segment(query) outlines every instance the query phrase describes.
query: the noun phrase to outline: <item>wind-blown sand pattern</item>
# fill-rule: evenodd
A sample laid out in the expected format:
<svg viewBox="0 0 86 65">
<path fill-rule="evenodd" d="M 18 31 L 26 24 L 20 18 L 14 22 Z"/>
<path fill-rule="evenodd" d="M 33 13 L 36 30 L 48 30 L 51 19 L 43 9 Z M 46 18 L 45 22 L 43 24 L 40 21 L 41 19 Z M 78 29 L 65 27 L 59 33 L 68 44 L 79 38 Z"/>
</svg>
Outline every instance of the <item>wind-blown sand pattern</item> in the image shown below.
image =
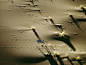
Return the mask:
<svg viewBox="0 0 86 65">
<path fill-rule="evenodd" d="M 86 0 L 0 0 L 0 65 L 39 65 L 86 65 Z"/>
</svg>

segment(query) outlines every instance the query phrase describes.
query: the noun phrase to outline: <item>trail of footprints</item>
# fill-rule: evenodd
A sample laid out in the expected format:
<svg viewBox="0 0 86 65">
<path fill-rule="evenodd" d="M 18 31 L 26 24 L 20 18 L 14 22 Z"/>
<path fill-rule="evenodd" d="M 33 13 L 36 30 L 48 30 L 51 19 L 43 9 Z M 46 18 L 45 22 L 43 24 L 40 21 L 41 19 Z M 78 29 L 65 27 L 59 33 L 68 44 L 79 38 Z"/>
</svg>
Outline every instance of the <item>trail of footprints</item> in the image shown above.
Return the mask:
<svg viewBox="0 0 86 65">
<path fill-rule="evenodd" d="M 54 57 L 53 57 L 51 52 L 50 51 L 49 49 L 52 49 L 50 47 L 48 50 L 48 47 L 47 46 L 43 44 L 43 46 L 42 44 L 40 49 L 39 46 L 36 46 L 36 48 L 34 47 L 9 47 L 1 46 L 0 48 L 4 48 L 2 49 L 9 48 L 18 48 L 16 49 L 21 48 L 27 48 L 32 49 L 30 48 L 38 49 L 39 49 L 39 50 L 45 57 L 46 58 L 48 59 L 51 65 L 54 65 L 52 64 L 57 65 L 59 64 L 55 61 L 54 62 L 55 59 L 53 58 L 58 58 L 57 59 L 61 65 L 65 65 L 65 62 L 64 64 L 63 59 L 65 59 L 65 58 L 69 61 L 71 65 L 74 65 L 73 61 L 77 61 L 80 65 L 83 65 L 84 61 L 79 57 L 77 56 L 76 58 L 70 59 L 71 58 L 67 55 L 63 57 L 62 57 L 56 52 L 54 52 Z M 65 42 L 63 43 L 67 43 L 68 46 L 72 49 L 73 49 L 74 52 L 76 49 L 72 44 L 70 41 L 69 36 L 65 35 L 65 32 L 63 26 L 60 24 L 56 24 L 52 18 L 51 16 L 48 17 L 44 19 L 48 24 L 49 22 L 52 23 L 55 28 L 60 28 L 61 29 L 61 33 L 60 33 L 56 35 L 58 37 L 56 39 Z M 39 13 L 40 13 L 41 17 L 43 14 L 39 8 L 37 7 L 40 5 L 35 4 L 35 1 L 40 1 L 38 0 L 28 0 L 27 4 L 24 5 L 18 5 L 12 0 L 7 0 L 10 2 L 19 7 L 24 11 L 25 15 L 27 15 L 27 18 L 28 16 L 31 20 L 31 17 L 30 16 L 33 14 L 29 14 L 29 17 L 28 15 L 26 12 L 31 12 L 35 11 Z M 74 24 L 81 30 L 82 30 L 80 26 L 77 22 L 75 18 L 74 18 L 72 14 L 68 14 L 70 18 L 71 18 L 74 23 L 72 24 L 71 23 L 71 21 L 69 21 L 68 25 L 72 25 Z M 33 30 L 36 30 L 33 28 L 31 28 L 37 37 L 38 39 L 38 43 L 37 41 L 38 44 L 42 43 L 46 43 L 44 42 L 42 42 L 44 41 L 38 38 L 39 37 L 37 32 Z M 84 6 L 80 5 L 80 7 L 85 14 L 86 16 L 86 10 Z M 44 54 L 46 53 L 42 52 L 42 49 L 46 49 L 46 50 L 48 53 L 49 54 Z M 24 8 L 29 6 L 29 7 L 37 8 L 39 9 L 32 9 L 30 8 L 26 9 Z M 53 4 L 53 0 L 49 0 L 52 2 Z M 77 35 L 77 33 L 74 33 L 74 35 Z M 73 2 L 76 0 L 72 0 Z M 84 20 L 85 21 L 86 21 L 85 17 Z M 32 21 L 35 23 L 38 23 L 36 22 Z M 56 49 L 54 50 L 58 50 L 60 49 Z M 64 23 L 63 23 L 61 24 L 66 24 Z M 20 31 L 21 33 L 23 32 L 21 31 Z M 29 5 L 27 6 L 25 5 Z M 52 59 L 49 59 L 50 58 Z"/>
</svg>

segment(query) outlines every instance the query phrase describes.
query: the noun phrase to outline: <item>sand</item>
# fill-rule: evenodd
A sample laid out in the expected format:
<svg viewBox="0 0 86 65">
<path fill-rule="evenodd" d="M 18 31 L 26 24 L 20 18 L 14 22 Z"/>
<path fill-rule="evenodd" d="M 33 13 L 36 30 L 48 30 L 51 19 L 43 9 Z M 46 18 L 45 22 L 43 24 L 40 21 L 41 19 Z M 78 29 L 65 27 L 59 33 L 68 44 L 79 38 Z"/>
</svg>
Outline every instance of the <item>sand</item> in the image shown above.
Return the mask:
<svg viewBox="0 0 86 65">
<path fill-rule="evenodd" d="M 31 0 L 34 2 L 30 2 L 30 0 L 0 0 L 0 65 L 7 65 L 5 64 L 12 65 L 48 65 L 50 64 L 48 60 L 45 57 L 39 50 L 36 46 L 37 46 L 36 42 L 37 38 L 34 34 L 35 33 L 31 30 L 31 26 L 34 26 L 36 31 L 40 37 L 41 39 L 45 41 L 45 43 L 53 55 L 53 51 L 54 52 L 60 53 L 60 56 L 64 58 L 67 53 L 71 61 L 73 58 L 80 57 L 85 63 L 86 61 L 86 14 L 85 16 L 86 10 L 86 1 L 84 0 L 73 0 L 75 1 L 69 0 Z M 63 64 L 67 65 L 71 65 L 67 59 L 62 61 L 65 63 Z M 38 45 L 42 50 L 45 53 L 47 53 L 45 49 L 38 44 Z M 60 36 L 59 38 L 59 34 L 63 32 L 64 31 L 65 31 L 64 35 L 66 35 L 62 37 Z M 80 64 L 76 61 L 73 61 L 74 65 L 78 65 Z M 80 8 L 80 5 L 84 6 L 85 11 L 82 11 L 84 10 Z M 62 26 L 62 30 L 61 27 L 58 27 L 58 25 L 60 25 Z M 60 65 L 58 60 L 56 60 L 59 65 Z M 56 24 L 53 24 L 51 20 L 54 20 L 52 21 Z M 85 65 L 86 65 L 86 63 L 82 64 Z M 74 52 L 74 48 L 76 49 Z"/>
</svg>

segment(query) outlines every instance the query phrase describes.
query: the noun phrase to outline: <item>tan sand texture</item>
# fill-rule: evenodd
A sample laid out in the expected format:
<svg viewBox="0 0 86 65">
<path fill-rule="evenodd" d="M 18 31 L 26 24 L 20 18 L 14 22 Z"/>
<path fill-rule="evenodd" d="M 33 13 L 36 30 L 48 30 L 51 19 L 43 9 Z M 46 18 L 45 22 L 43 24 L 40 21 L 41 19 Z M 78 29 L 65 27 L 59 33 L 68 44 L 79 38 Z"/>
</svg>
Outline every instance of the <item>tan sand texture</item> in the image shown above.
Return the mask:
<svg viewBox="0 0 86 65">
<path fill-rule="evenodd" d="M 0 0 L 0 65 L 86 65 L 86 26 L 86 0 Z"/>
</svg>

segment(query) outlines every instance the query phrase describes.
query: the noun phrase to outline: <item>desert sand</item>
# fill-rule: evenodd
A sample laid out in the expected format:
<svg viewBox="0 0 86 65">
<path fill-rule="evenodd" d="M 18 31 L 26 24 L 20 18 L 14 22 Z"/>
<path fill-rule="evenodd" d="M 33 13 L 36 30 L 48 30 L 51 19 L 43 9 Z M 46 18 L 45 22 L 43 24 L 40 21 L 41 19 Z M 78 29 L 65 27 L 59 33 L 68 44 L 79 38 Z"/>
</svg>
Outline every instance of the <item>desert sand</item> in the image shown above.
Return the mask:
<svg viewBox="0 0 86 65">
<path fill-rule="evenodd" d="M 51 64 L 49 61 L 51 57 L 52 56 L 52 58 L 58 65 L 62 65 L 59 60 L 54 57 L 54 52 L 55 52 L 59 53 L 60 57 L 60 59 L 67 56 L 72 62 L 75 65 L 86 65 L 86 27 L 86 0 L 0 0 L 0 65 L 38 65 L 54 65 L 56 64 Z M 36 40 L 40 40 L 39 39 L 40 36 L 41 40 L 44 40 L 44 42 L 43 46 L 45 46 L 45 44 L 48 48 L 48 51 L 46 49 L 39 44 L 37 44 Z M 65 58 L 61 61 L 66 65 L 73 65 L 67 60 L 69 59 Z M 33 29 L 34 28 L 36 32 L 39 36 L 37 38 L 36 33 L 35 35 Z M 51 56 L 50 57 L 46 57 L 50 55 L 46 55 L 47 54 L 50 54 Z M 42 52 L 41 53 L 39 49 L 41 49 Z M 54 63 L 54 61 L 50 61 L 53 63 Z M 49 50 L 51 52 L 49 53 L 48 52 Z M 82 60 L 79 62 L 78 60 Z M 44 56 L 43 53 L 45 54 Z M 78 59 L 77 61 L 77 57 Z"/>
</svg>

